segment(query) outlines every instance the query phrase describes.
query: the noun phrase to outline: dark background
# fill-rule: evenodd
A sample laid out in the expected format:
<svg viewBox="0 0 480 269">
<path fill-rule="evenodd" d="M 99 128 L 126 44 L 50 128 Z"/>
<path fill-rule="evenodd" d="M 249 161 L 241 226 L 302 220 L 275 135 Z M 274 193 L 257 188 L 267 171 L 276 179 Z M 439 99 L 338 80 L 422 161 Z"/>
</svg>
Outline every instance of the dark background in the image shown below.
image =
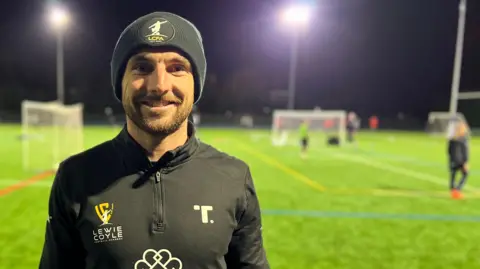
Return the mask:
<svg viewBox="0 0 480 269">
<path fill-rule="evenodd" d="M 307 32 L 302 33 L 297 74 L 296 108 L 307 110 L 319 105 L 322 109 L 337 109 L 354 110 L 363 118 L 375 114 L 385 121 L 397 119 L 400 111 L 418 127 L 423 126 L 429 111 L 448 111 L 455 49 L 459 0 L 318 0 L 314 17 Z M 203 97 L 198 108 L 203 114 L 222 115 L 228 110 L 236 114 L 248 113 L 269 118 L 264 109 L 286 108 L 286 100 L 271 99 L 272 90 L 286 90 L 288 85 L 289 47 L 296 28 L 284 29 L 278 21 L 278 12 L 288 1 L 243 0 L 239 1 L 222 0 L 154 1 L 73 0 L 62 2 L 74 16 L 65 36 L 65 86 L 67 103 L 81 102 L 85 104 L 86 122 L 103 119 L 104 107 L 111 106 L 116 114 L 122 114 L 121 105 L 114 99 L 109 77 L 111 56 L 116 40 L 123 29 L 139 16 L 155 11 L 170 11 L 185 17 L 193 22 L 203 35 L 208 67 L 208 75 Z M 0 88 L 2 92 L 0 103 L 0 117 L 6 120 L 19 118 L 21 99 L 48 101 L 56 99 L 56 37 L 45 17 L 50 1 L 19 0 L 4 2 L 0 19 L 1 48 L 0 53 Z M 471 0 L 468 4 L 461 86 L 461 91 L 480 91 L 480 2 Z M 465 113 L 472 125 L 479 125 L 480 102 L 474 100 L 459 102 L 459 110 Z"/>
</svg>

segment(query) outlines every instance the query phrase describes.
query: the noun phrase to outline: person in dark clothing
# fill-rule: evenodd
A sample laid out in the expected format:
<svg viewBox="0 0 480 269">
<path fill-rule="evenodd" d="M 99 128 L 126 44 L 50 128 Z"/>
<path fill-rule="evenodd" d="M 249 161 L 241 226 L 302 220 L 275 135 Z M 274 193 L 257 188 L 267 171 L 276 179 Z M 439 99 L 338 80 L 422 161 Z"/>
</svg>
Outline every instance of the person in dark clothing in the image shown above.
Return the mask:
<svg viewBox="0 0 480 269">
<path fill-rule="evenodd" d="M 347 116 L 347 122 L 346 126 L 347 132 L 347 141 L 351 143 L 355 142 L 355 133 L 359 127 L 359 124 L 358 119 L 356 114 L 352 111 L 353 112 L 349 112 Z"/>
<path fill-rule="evenodd" d="M 193 106 L 200 98 L 205 80 L 206 64 L 200 33 L 191 22 L 174 14 L 163 12 L 155 12 L 137 19 L 123 31 L 116 45 L 111 62 L 114 94 L 121 101 L 126 114 L 126 124 L 120 133 L 114 138 L 63 161 L 56 174 L 50 195 L 45 239 L 39 269 L 97 269 L 158 268 L 269 269 L 263 243 L 260 207 L 250 170 L 245 162 L 221 152 L 197 139 L 194 126 L 187 120 Z"/>
<path fill-rule="evenodd" d="M 301 158 L 306 158 L 309 144 L 309 124 L 308 120 L 304 120 L 300 125 L 299 127 L 299 131 L 301 150 Z"/>
<path fill-rule="evenodd" d="M 469 169 L 468 171 L 469 148 L 468 142 L 469 132 L 467 124 L 462 120 L 456 117 L 455 117 L 450 120 L 447 131 L 448 147 L 447 151 L 449 160 L 450 178 L 450 188 L 452 199 L 460 199 L 463 197 L 461 192 L 467 180 Z M 456 184 L 456 176 L 458 171 L 461 171 L 462 175 L 458 184 Z"/>
</svg>

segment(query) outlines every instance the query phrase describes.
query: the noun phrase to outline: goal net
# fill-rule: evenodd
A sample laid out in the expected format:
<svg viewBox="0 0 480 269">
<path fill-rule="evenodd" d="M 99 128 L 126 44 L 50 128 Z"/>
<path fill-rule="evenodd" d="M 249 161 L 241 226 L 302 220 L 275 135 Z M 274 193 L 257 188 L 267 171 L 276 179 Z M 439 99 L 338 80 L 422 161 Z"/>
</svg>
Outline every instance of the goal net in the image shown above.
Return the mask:
<svg viewBox="0 0 480 269">
<path fill-rule="evenodd" d="M 449 123 L 452 118 L 452 114 L 449 112 L 430 112 L 428 116 L 428 120 L 427 124 L 426 129 L 429 134 L 436 135 L 446 135 L 448 129 Z M 455 114 L 457 118 L 463 121 L 468 124 L 463 114 L 459 112 Z"/>
<path fill-rule="evenodd" d="M 299 128 L 303 121 L 308 121 L 309 136 L 312 146 L 317 146 L 326 143 L 328 137 L 335 136 L 339 138 L 340 142 L 344 142 L 346 137 L 346 122 L 347 112 L 340 110 L 273 110 L 272 137 L 272 144 L 276 146 L 293 145 L 298 145 L 299 138 Z"/>
<path fill-rule="evenodd" d="M 57 168 L 58 164 L 70 156 L 83 151 L 83 104 L 64 105 L 57 102 L 41 102 L 26 100 L 22 101 L 22 142 L 23 152 L 22 157 L 24 170 L 44 171 Z"/>
</svg>

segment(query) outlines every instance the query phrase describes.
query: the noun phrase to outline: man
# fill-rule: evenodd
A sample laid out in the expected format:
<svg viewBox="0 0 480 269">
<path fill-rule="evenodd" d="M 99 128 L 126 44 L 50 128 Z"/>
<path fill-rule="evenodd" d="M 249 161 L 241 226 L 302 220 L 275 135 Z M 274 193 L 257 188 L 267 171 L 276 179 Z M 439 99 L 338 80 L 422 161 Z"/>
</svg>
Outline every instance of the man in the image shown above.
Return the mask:
<svg viewBox="0 0 480 269">
<path fill-rule="evenodd" d="M 307 153 L 309 141 L 308 128 L 308 122 L 309 121 L 305 120 L 300 124 L 299 128 L 299 132 L 301 149 L 301 158 L 303 158 L 303 159 L 307 157 Z"/>
<path fill-rule="evenodd" d="M 115 127 L 116 126 L 116 122 L 115 115 L 113 113 L 113 109 L 109 106 L 104 109 L 104 112 L 111 126 Z"/>
<path fill-rule="evenodd" d="M 468 143 L 469 129 L 466 123 L 462 120 L 457 117 L 455 117 L 450 120 L 448 127 L 447 135 L 448 141 L 448 152 L 450 167 L 450 187 L 451 195 L 453 199 L 461 199 L 462 197 L 461 191 L 466 182 L 468 175 L 468 166 L 469 148 Z M 459 170 L 461 171 L 462 175 L 459 183 L 455 186 L 456 180 L 456 175 Z"/>
<path fill-rule="evenodd" d="M 200 124 L 200 113 L 198 107 L 194 106 L 191 114 L 192 116 L 192 121 L 195 127 L 197 128 Z"/>
<path fill-rule="evenodd" d="M 379 121 L 378 117 L 376 115 L 372 115 L 369 119 L 369 124 L 370 130 L 376 130 L 378 129 Z"/>
<path fill-rule="evenodd" d="M 354 135 L 359 126 L 359 123 L 356 114 L 352 111 L 348 113 L 347 118 L 347 122 L 346 126 L 347 132 L 347 141 L 351 143 L 355 142 L 354 141 Z"/>
<path fill-rule="evenodd" d="M 130 24 L 122 33 L 116 45 L 111 62 L 111 73 L 115 96 L 122 102 L 126 115 L 126 125 L 117 137 L 64 161 L 58 171 L 52 187 L 49 203 L 49 220 L 47 224 L 45 241 L 39 269 L 130 268 L 168 268 L 173 269 L 220 268 L 269 269 L 262 238 L 260 209 L 249 167 L 244 162 L 220 152 L 196 139 L 194 126 L 187 119 L 194 105 L 200 98 L 205 79 L 206 65 L 201 36 L 192 23 L 172 13 L 155 12 L 142 17 Z"/>
</svg>

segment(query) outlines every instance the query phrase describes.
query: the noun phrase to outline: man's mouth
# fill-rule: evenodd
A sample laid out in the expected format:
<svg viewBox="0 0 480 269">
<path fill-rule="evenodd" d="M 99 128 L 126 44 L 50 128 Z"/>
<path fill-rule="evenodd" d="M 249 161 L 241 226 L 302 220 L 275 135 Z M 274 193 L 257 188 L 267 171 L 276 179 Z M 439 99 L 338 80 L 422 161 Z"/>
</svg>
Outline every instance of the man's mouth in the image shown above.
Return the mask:
<svg viewBox="0 0 480 269">
<path fill-rule="evenodd" d="M 141 104 L 146 106 L 154 108 L 155 107 L 165 107 L 171 105 L 178 105 L 179 103 L 175 101 L 167 100 L 145 100 L 141 102 Z"/>
</svg>

